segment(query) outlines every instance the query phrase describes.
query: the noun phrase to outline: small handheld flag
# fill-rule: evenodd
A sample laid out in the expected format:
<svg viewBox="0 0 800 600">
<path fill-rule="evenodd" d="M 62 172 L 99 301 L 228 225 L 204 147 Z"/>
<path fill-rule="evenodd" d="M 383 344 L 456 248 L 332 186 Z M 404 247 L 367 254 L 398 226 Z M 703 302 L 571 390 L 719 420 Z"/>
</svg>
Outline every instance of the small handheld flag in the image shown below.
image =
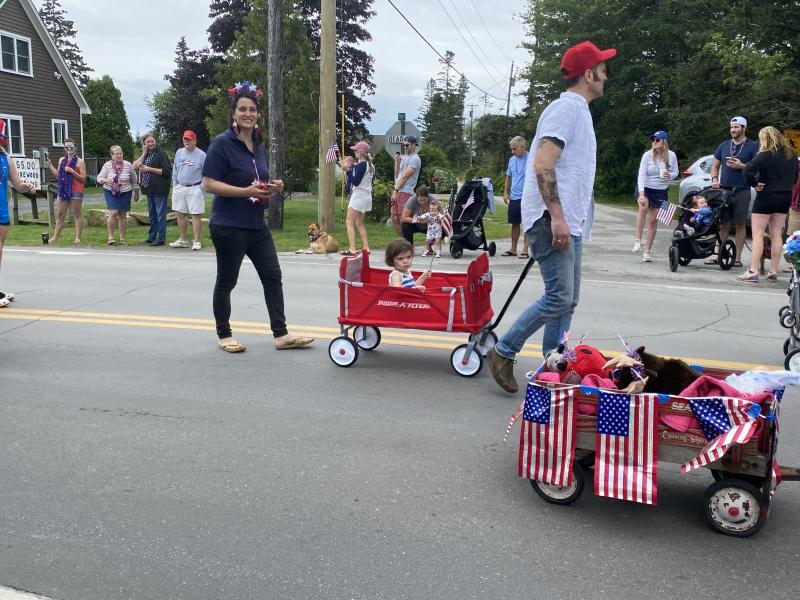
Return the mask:
<svg viewBox="0 0 800 600">
<path fill-rule="evenodd" d="M 448 212 L 446 212 L 443 217 L 441 223 L 441 227 L 443 232 L 447 238 L 451 237 L 453 233 L 453 226 L 452 215 Z"/>
<path fill-rule="evenodd" d="M 339 149 L 337 144 L 335 140 L 333 140 L 326 153 L 325 160 L 327 163 L 331 163 L 336 162 L 339 153 Z"/>
<path fill-rule="evenodd" d="M 661 206 L 657 212 L 656 217 L 657 220 L 665 225 L 669 226 L 674 216 L 677 207 L 673 204 L 668 202 L 664 202 Z"/>
</svg>

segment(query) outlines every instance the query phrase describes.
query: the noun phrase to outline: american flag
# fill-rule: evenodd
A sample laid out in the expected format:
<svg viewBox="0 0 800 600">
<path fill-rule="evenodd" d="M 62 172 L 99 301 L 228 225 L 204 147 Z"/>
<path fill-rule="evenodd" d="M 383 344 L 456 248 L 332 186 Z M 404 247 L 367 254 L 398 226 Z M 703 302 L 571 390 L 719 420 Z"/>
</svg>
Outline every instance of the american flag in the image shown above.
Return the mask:
<svg viewBox="0 0 800 600">
<path fill-rule="evenodd" d="M 597 423 L 594 487 L 596 495 L 653 505 L 657 504 L 658 430 L 658 400 L 656 395 L 648 394 L 632 395 L 601 392 L 599 396 Z"/>
<path fill-rule="evenodd" d="M 326 154 L 325 160 L 327 163 L 331 163 L 336 162 L 338 156 L 339 150 L 338 145 L 334 139 L 329 147 Z"/>
<path fill-rule="evenodd" d="M 521 427 L 518 469 L 519 476 L 549 484 L 564 487 L 571 485 L 573 477 L 572 470 L 576 439 L 576 420 L 577 412 L 573 398 L 574 388 L 553 390 L 549 388 L 529 383 L 527 387 Z"/>
<path fill-rule="evenodd" d="M 665 225 L 669 226 L 673 218 L 677 207 L 673 204 L 665 201 L 661 206 L 657 212 L 656 216 L 657 220 Z"/>
<path fill-rule="evenodd" d="M 445 237 L 449 238 L 452 236 L 453 230 L 452 216 L 449 212 L 445 212 L 441 222 L 441 227 Z"/>
<path fill-rule="evenodd" d="M 690 406 L 701 427 L 705 437 L 709 442 L 698 454 L 694 459 L 682 465 L 681 470 L 685 473 L 699 468 L 717 460 L 723 456 L 732 444 L 743 444 L 750 440 L 756 429 L 757 421 L 761 406 L 743 399 L 728 397 L 710 397 L 708 398 L 693 398 L 688 400 Z"/>
</svg>

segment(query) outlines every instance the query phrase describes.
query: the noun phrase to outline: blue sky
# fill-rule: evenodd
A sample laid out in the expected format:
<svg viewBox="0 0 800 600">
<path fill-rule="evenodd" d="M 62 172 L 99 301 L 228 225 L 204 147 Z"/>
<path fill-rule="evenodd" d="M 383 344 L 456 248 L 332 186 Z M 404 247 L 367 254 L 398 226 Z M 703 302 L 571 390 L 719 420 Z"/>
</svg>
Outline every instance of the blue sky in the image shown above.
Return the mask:
<svg viewBox="0 0 800 600">
<path fill-rule="evenodd" d="M 95 70 L 94 77 L 109 73 L 121 91 L 133 132 L 144 132 L 152 119 L 144 100 L 167 85 L 162 76 L 173 71 L 175 46 L 181 36 L 185 36 L 191 48 L 199 48 L 207 44 L 208 4 L 207 0 L 106 0 L 101 11 L 98 0 L 61 0 L 61 4 L 78 31 L 77 41 L 89 66 Z M 494 96 L 505 98 L 512 59 L 518 67 L 526 65 L 531 56 L 518 45 L 526 36 L 518 15 L 527 4 L 519 0 L 493 0 L 490 4 L 474 0 L 393 0 L 396 4 L 436 49 L 455 51 L 455 65 L 473 82 Z M 375 0 L 374 7 L 378 14 L 366 24 L 374 40 L 365 48 L 375 59 L 376 94 L 368 99 L 376 111 L 369 126 L 372 134 L 381 134 L 395 121 L 398 112 L 405 112 L 412 121 L 417 115 L 427 81 L 439 71 L 438 57 L 414 32 L 386 0 Z M 482 93 L 474 88 L 469 90 L 467 102 L 473 104 L 476 118 L 484 113 Z M 523 108 L 523 100 L 513 95 L 524 90 L 519 83 L 512 91 L 512 114 Z M 505 112 L 505 103 L 490 97 L 487 112 Z"/>
</svg>

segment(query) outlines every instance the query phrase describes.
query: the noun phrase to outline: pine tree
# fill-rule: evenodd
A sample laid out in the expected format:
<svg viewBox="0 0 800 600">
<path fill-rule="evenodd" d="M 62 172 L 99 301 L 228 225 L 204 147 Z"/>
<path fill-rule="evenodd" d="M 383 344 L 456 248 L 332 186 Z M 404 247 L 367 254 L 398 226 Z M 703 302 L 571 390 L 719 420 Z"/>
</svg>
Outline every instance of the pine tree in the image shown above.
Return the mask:
<svg viewBox="0 0 800 600">
<path fill-rule="evenodd" d="M 245 19 L 251 10 L 252 0 L 211 0 L 209 7 L 209 17 L 214 19 L 208 29 L 209 41 L 212 50 L 219 54 L 224 54 L 233 44 L 237 31 L 241 30 L 244 25 Z"/>
<path fill-rule="evenodd" d="M 85 154 L 100 157 L 109 156 L 111 145 L 120 145 L 127 159 L 132 157 L 134 145 L 130 133 L 130 127 L 119 89 L 115 85 L 110 76 L 105 75 L 101 78 L 90 80 L 84 88 L 83 93 L 93 113 L 84 117 L 84 136 Z"/>
<path fill-rule="evenodd" d="M 447 51 L 444 60 L 440 60 L 444 68 L 435 79 L 429 80 L 420 110 L 420 117 L 416 120 L 422 131 L 425 144 L 435 146 L 443 151 L 450 163 L 460 167 L 464 166 L 468 155 L 464 135 L 464 123 L 463 118 L 465 98 L 468 88 L 467 80 L 462 75 L 457 81 L 452 81 L 454 56 L 453 52 Z"/>
<path fill-rule="evenodd" d="M 86 63 L 78 46 L 75 39 L 77 34 L 73 21 L 66 18 L 66 12 L 60 5 L 60 0 L 45 0 L 39 10 L 39 14 L 47 30 L 54 41 L 72 76 L 81 88 L 85 87 L 89 81 L 92 70 Z"/>
</svg>

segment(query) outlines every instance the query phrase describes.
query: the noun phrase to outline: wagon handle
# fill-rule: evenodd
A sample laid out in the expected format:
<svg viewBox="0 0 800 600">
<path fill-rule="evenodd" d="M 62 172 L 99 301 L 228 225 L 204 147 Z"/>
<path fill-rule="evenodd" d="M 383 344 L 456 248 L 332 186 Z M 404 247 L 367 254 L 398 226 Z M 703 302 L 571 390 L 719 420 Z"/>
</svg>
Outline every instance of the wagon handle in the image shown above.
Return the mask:
<svg viewBox="0 0 800 600">
<path fill-rule="evenodd" d="M 531 256 L 528 260 L 519 278 L 497 317 L 493 323 L 487 327 L 487 331 L 492 331 L 498 326 L 519 289 L 522 283 L 527 276 L 531 268 L 535 262 L 535 257 Z"/>
</svg>

